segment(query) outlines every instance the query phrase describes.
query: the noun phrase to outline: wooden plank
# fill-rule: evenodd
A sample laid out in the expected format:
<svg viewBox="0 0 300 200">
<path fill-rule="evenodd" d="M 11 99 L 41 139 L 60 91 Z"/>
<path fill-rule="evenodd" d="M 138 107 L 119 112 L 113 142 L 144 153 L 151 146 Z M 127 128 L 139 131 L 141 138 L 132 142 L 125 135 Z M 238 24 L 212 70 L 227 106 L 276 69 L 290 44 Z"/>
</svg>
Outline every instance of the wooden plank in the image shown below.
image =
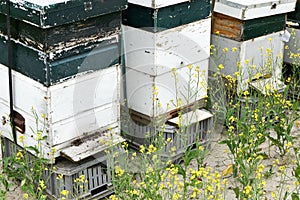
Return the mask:
<svg viewBox="0 0 300 200">
<path fill-rule="evenodd" d="M 285 14 L 273 15 L 273 16 L 258 18 L 259 19 L 243 20 L 237 19 L 220 13 L 214 12 L 213 16 L 212 31 L 214 33 L 219 32 L 221 36 L 236 40 L 237 41 L 243 41 L 255 38 L 257 37 L 284 30 L 285 26 Z"/>
<path fill-rule="evenodd" d="M 108 133 L 101 133 L 97 135 L 92 138 L 88 138 L 87 140 L 83 140 L 81 144 L 77 145 L 74 145 L 61 151 L 61 154 L 65 157 L 74 161 L 77 162 L 83 159 L 96 154 L 100 152 L 104 152 L 105 150 L 117 145 L 118 144 L 124 141 L 125 141 L 121 136 L 107 132 Z M 90 175 L 92 178 L 91 174 Z"/>
<path fill-rule="evenodd" d="M 243 20 L 247 20 L 264 17 L 274 15 L 287 13 L 295 10 L 295 8 L 296 0 L 287 0 L 283 1 L 275 0 L 255 0 L 257 1 L 249 0 L 242 0 L 244 1 L 236 0 L 218 0 L 217 2 L 216 0 L 214 11 L 220 13 L 239 19 Z"/>
<path fill-rule="evenodd" d="M 134 4 L 129 4 L 127 9 L 122 13 L 123 21 L 122 19 L 122 24 L 137 28 L 141 28 L 148 31 L 155 32 L 176 27 L 193 22 L 209 17 L 211 12 L 211 6 L 209 0 L 195 0 L 193 1 L 185 2 L 160 8 L 155 8 L 155 9 Z"/>
<path fill-rule="evenodd" d="M 26 21 L 34 25 L 42 28 L 46 28 L 65 24 L 87 19 L 98 16 L 119 11 L 124 10 L 127 6 L 127 0 L 111 0 L 107 1 L 91 0 L 90 1 L 80 0 L 73 1 L 69 0 L 48 0 L 50 1 L 42 0 L 11 0 L 11 17 L 21 20 Z M 0 0 L 0 13 L 6 14 L 6 4 L 5 0 Z"/>
<path fill-rule="evenodd" d="M 85 20 L 67 24 L 61 26 L 46 28 L 46 29 L 34 26 L 33 24 L 12 18 L 11 19 L 11 30 L 12 38 L 20 42 L 46 53 L 55 51 L 56 50 L 61 50 L 62 47 L 66 48 L 82 43 L 84 43 L 102 38 L 104 38 L 114 34 L 118 34 L 120 29 L 121 19 L 121 12 L 115 12 L 110 14 L 100 16 Z M 0 14 L 0 34 L 7 35 L 6 17 L 4 14 Z"/>
<path fill-rule="evenodd" d="M 119 58 L 118 35 L 114 35 L 106 38 L 76 45 L 69 48 L 65 48 L 62 46 L 60 50 L 48 53 L 43 52 L 26 45 L 19 43 L 18 41 L 12 40 L 13 56 L 14 54 L 13 65 L 13 69 L 47 86 L 53 85 L 73 76 L 77 75 L 80 73 L 84 73 L 106 68 L 118 63 L 119 63 Z M 6 37 L 0 34 L 0 51 L 3 53 L 0 59 L 1 64 L 7 65 L 7 44 Z"/>
</svg>

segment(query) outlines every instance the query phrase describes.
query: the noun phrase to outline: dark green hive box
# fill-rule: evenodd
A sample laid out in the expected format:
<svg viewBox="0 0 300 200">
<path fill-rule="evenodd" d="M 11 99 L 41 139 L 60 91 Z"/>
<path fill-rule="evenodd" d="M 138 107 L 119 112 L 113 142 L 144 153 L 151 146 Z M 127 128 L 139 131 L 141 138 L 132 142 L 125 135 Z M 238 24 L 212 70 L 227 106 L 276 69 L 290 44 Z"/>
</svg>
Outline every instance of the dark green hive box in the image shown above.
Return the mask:
<svg viewBox="0 0 300 200">
<path fill-rule="evenodd" d="M 15 40 L 12 41 L 13 55 L 13 69 L 47 86 L 53 85 L 80 73 L 90 72 L 106 68 L 119 63 L 119 49 L 117 37 L 112 37 L 110 38 L 83 43 L 69 48 L 54 52 L 46 53 L 15 41 Z M 7 38 L 0 35 L 0 50 L 1 54 L 0 59 L 1 64 L 7 65 Z"/>
<path fill-rule="evenodd" d="M 38 27 L 26 22 L 17 19 L 11 18 L 11 37 L 31 47 L 35 48 L 44 52 L 49 52 L 76 45 L 84 42 L 96 40 L 100 38 L 104 38 L 110 35 L 118 33 L 120 31 L 121 21 L 121 11 L 115 12 L 76 22 L 53 27 L 46 28 L 42 28 Z M 0 13 L 0 34 L 7 35 L 6 15 Z"/>
<path fill-rule="evenodd" d="M 266 35 L 284 30 L 286 21 L 286 14 L 282 14 L 274 15 L 266 17 L 259 18 L 247 20 L 242 20 L 231 17 L 220 13 L 214 12 L 213 17 L 212 29 L 212 33 L 218 32 L 221 36 L 236 40 L 237 41 L 243 41 Z"/>
<path fill-rule="evenodd" d="M 193 22 L 209 17 L 211 12 L 211 6 L 209 0 L 193 0 L 191 1 L 177 4 L 155 9 L 133 4 L 128 3 L 128 9 L 122 12 L 122 24 L 137 28 L 142 28 L 149 31 L 155 32 L 176 27 Z"/>
<path fill-rule="evenodd" d="M 11 0 L 11 15 L 13 18 L 25 21 L 42 28 L 46 28 L 50 27 L 57 26 L 78 21 L 84 20 L 98 16 L 123 10 L 127 7 L 127 0 Z M 6 0 L 0 0 L 0 13 L 6 14 Z"/>
<path fill-rule="evenodd" d="M 297 22 L 300 22 L 300 0 L 297 0 L 295 11 L 288 13 L 287 17 L 288 19 L 289 20 Z"/>
</svg>

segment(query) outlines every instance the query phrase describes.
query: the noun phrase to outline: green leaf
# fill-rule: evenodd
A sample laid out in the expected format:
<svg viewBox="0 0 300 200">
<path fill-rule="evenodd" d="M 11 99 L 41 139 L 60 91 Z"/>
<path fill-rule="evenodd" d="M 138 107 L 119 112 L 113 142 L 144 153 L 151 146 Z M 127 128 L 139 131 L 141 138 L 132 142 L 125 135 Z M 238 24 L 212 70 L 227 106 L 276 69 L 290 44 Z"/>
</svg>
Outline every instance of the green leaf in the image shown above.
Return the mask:
<svg viewBox="0 0 300 200">
<path fill-rule="evenodd" d="M 291 198 L 292 196 L 292 200 L 300 200 L 300 199 L 298 194 L 294 192 L 293 194 L 292 192 Z"/>
<path fill-rule="evenodd" d="M 36 147 L 30 146 L 26 148 L 29 148 L 27 149 L 33 151 L 37 154 L 39 154 L 39 151 Z"/>
<path fill-rule="evenodd" d="M 300 180 L 300 168 L 299 164 L 295 170 L 294 169 L 295 176 L 299 182 Z"/>
<path fill-rule="evenodd" d="M 177 174 L 181 175 L 185 178 L 186 177 L 186 173 L 182 166 L 178 164 L 173 165 L 178 169 L 178 173 Z"/>
<path fill-rule="evenodd" d="M 236 188 L 233 188 L 233 190 L 235 194 L 237 199 L 239 199 L 240 193 L 240 189 L 238 187 L 234 187 Z"/>
<path fill-rule="evenodd" d="M 199 151 L 198 149 L 194 149 L 192 150 L 188 150 L 186 153 L 186 154 L 184 158 L 184 165 L 187 166 L 190 164 L 191 160 L 192 160 L 198 157 L 199 155 Z"/>
</svg>

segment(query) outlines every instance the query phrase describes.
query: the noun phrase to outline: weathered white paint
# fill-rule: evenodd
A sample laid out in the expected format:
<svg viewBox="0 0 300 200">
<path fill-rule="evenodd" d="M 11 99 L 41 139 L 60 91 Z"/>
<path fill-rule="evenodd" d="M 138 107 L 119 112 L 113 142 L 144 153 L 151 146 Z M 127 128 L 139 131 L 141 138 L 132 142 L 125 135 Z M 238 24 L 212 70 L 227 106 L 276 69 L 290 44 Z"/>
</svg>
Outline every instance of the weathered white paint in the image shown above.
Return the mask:
<svg viewBox="0 0 300 200">
<path fill-rule="evenodd" d="M 291 35 L 289 40 L 285 45 L 289 48 L 285 48 L 284 53 L 284 62 L 287 63 L 291 64 L 295 64 L 299 65 L 299 61 L 300 49 L 300 29 L 298 28 L 288 28 L 287 26 L 286 31 L 287 31 L 292 34 Z"/>
<path fill-rule="evenodd" d="M 45 134 L 49 137 L 43 143 L 46 150 L 55 147 L 62 148 L 70 144 L 71 141 L 81 137 L 90 135 L 100 130 L 106 129 L 110 126 L 114 127 L 119 125 L 119 110 L 120 88 L 120 66 L 116 65 L 106 69 L 87 74 L 79 75 L 74 78 L 53 86 L 47 87 L 13 70 L 14 109 L 25 117 L 26 132 L 25 135 L 25 145 L 37 145 L 37 141 L 34 140 L 36 133 L 31 131 L 30 127 L 35 130 L 36 125 L 32 110 L 32 106 L 39 115 L 39 128 L 46 128 Z M 8 120 L 9 108 L 8 75 L 7 66 L 0 65 L 0 116 L 5 116 Z M 10 128 L 7 122 L 5 126 L 0 125 L 0 130 L 3 130 L 3 135 L 8 138 L 12 139 Z M 40 114 L 45 114 L 48 119 L 43 126 L 43 120 Z"/>
<path fill-rule="evenodd" d="M 176 78 L 174 75 L 174 71 L 165 73 L 157 76 L 153 76 L 130 68 L 126 68 L 126 93 L 127 95 L 126 102 L 129 108 L 146 115 L 150 117 L 154 117 L 167 112 L 176 108 L 177 99 L 181 99 L 182 103 L 178 106 L 184 106 L 206 97 L 207 93 L 207 81 L 208 63 L 209 59 L 208 59 L 195 63 L 192 73 L 187 67 L 178 68 L 176 71 Z M 198 77 L 193 76 L 196 74 L 195 70 L 195 66 L 199 66 L 200 74 Z M 153 94 L 154 90 L 154 85 L 157 90 L 157 94 Z M 157 97 L 158 101 L 152 99 Z M 160 102 L 160 107 L 157 103 Z M 199 83 L 197 81 L 199 76 Z M 166 105 L 169 104 L 169 107 Z"/>
<path fill-rule="evenodd" d="M 63 150 L 62 149 L 62 154 L 76 162 L 93 155 L 103 152 L 108 149 L 120 143 L 126 141 L 119 135 L 113 134 L 110 131 L 105 133 L 100 134 L 88 139 L 87 141 L 83 140 L 82 143 L 76 146 L 72 146 Z"/>
<path fill-rule="evenodd" d="M 254 75 L 258 72 L 260 72 L 265 75 L 267 74 L 271 74 L 274 76 L 279 78 L 281 76 L 282 60 L 283 55 L 284 45 L 282 38 L 284 31 L 278 32 L 248 40 L 246 41 L 240 42 L 216 35 L 212 34 L 212 44 L 217 48 L 220 55 L 211 55 L 210 62 L 210 70 L 214 71 L 218 71 L 217 68 L 220 64 L 224 64 L 224 69 L 220 70 L 222 74 L 234 76 L 235 72 L 239 71 L 242 81 L 239 86 L 243 89 L 247 88 L 245 80 L 249 78 L 252 79 Z M 269 60 L 272 64 L 272 69 L 267 69 L 266 64 Z M 222 50 L 225 48 L 228 48 L 228 52 L 223 54 Z M 241 67 L 238 71 L 237 62 L 240 62 Z M 237 48 L 236 52 L 231 52 L 232 48 Z M 272 51 L 268 57 L 267 51 Z M 251 68 L 254 64 L 256 67 Z M 249 61 L 247 65 L 247 60 Z"/>
<path fill-rule="evenodd" d="M 11 0 L 11 2 L 20 4 L 20 5 L 24 4 L 29 3 L 41 6 L 48 6 L 60 3 L 65 3 L 70 0 Z"/>
<path fill-rule="evenodd" d="M 153 8 L 153 9 L 160 8 L 172 5 L 178 4 L 180 3 L 187 2 L 190 0 L 128 0 L 129 3 L 131 3 L 139 5 L 146 7 Z"/>
<path fill-rule="evenodd" d="M 153 33 L 143 30 L 123 25 L 122 28 L 123 34 L 125 61 L 125 66 L 152 75 L 160 75 L 167 72 L 170 72 L 172 68 L 180 68 L 189 64 L 195 64 L 208 58 L 210 54 L 210 42 L 211 18 L 202 20 L 170 29 L 165 30 L 157 33 Z"/>
<path fill-rule="evenodd" d="M 239 19 L 244 20 L 254 19 L 278 14 L 287 13 L 295 10 L 296 0 L 254 0 L 256 1 L 250 0 L 217 0 L 215 4 L 215 6 L 214 11 L 220 13 Z"/>
<path fill-rule="evenodd" d="M 275 91 L 279 92 L 283 92 L 286 87 L 286 85 L 281 81 L 277 78 L 276 77 L 273 77 L 265 79 L 260 79 L 249 83 L 251 87 L 255 89 L 265 95 L 272 93 Z"/>
</svg>

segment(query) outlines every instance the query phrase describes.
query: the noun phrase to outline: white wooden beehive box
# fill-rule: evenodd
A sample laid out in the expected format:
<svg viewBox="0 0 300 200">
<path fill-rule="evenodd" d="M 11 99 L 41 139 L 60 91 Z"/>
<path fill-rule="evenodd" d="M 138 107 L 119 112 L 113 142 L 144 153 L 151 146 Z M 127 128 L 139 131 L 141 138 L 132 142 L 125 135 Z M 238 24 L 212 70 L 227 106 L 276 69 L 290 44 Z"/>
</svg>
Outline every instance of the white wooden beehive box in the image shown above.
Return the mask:
<svg viewBox="0 0 300 200">
<path fill-rule="evenodd" d="M 162 31 L 154 33 L 149 31 L 124 25 L 122 25 L 122 30 L 124 45 L 125 66 L 150 75 L 154 76 L 169 72 L 174 68 L 180 68 L 187 65 L 199 63 L 199 62 L 208 58 L 210 54 L 209 52 L 210 40 L 211 18 L 209 18 Z"/>
<path fill-rule="evenodd" d="M 268 77 L 273 76 L 280 80 L 281 75 L 284 44 L 282 38 L 284 35 L 284 31 L 280 31 L 275 33 L 240 42 L 216 35 L 212 34 L 212 44 L 217 48 L 220 55 L 212 55 L 210 59 L 210 69 L 217 72 L 218 71 L 222 74 L 229 75 L 238 79 L 238 89 L 244 90 L 248 88 L 248 78 L 250 82 L 254 79 L 262 78 L 264 76 Z M 225 67 L 220 70 L 218 68 L 221 63 Z M 226 53 L 222 52 L 225 48 Z M 240 67 L 238 67 L 238 62 L 240 63 Z M 236 50 L 232 51 L 233 48 L 236 48 Z M 240 72 L 237 75 L 236 72 Z"/>
<path fill-rule="evenodd" d="M 116 134 L 119 128 L 119 121 L 120 65 L 115 65 L 108 68 L 91 73 L 83 74 L 55 85 L 48 87 L 32 79 L 17 72 L 13 71 L 13 82 L 14 110 L 21 114 L 25 119 L 25 135 L 24 143 L 18 142 L 20 146 L 36 146 L 37 142 L 35 139 L 37 132 L 30 129 L 36 130 L 36 120 L 32 111 L 32 106 L 40 118 L 38 120 L 39 125 L 39 129 L 44 129 L 43 135 L 48 137 L 42 142 L 45 158 L 52 148 L 56 148 L 57 152 L 54 157 L 59 156 L 61 150 L 71 145 L 73 141 L 107 130 L 109 128 L 116 128 Z M 6 66 L 0 65 L 0 111 L 3 121 L 8 121 L 9 113 L 8 70 Z M 9 123 L 3 124 L 0 127 L 4 136 L 12 140 L 11 129 Z M 46 118 L 44 126 L 43 124 L 42 113 Z M 17 131 L 18 138 L 21 134 Z"/>
<path fill-rule="evenodd" d="M 220 13 L 239 19 L 243 20 L 247 20 L 251 19 L 264 17 L 283 13 L 287 13 L 292 11 L 295 9 L 296 1 L 297 0 L 254 0 L 256 1 L 250 0 L 217 0 L 215 3 L 214 11 Z"/>
<path fill-rule="evenodd" d="M 208 66 L 209 58 L 194 64 L 191 70 L 186 66 L 179 68 L 174 71 L 167 72 L 156 76 L 135 70 L 128 67 L 126 68 L 125 79 L 126 80 L 125 95 L 126 103 L 128 108 L 138 112 L 151 118 L 154 118 L 166 113 L 179 107 L 183 107 L 203 99 L 207 96 L 207 82 Z M 173 76 L 175 72 L 177 76 Z"/>
<path fill-rule="evenodd" d="M 289 40 L 286 44 L 285 43 L 286 47 L 284 51 L 284 62 L 290 64 L 294 64 L 299 65 L 299 59 L 298 54 L 299 56 L 300 38 L 300 31 L 298 23 L 293 23 L 296 24 L 297 24 L 297 26 L 292 28 L 288 27 L 286 29 L 291 35 Z"/>
</svg>

